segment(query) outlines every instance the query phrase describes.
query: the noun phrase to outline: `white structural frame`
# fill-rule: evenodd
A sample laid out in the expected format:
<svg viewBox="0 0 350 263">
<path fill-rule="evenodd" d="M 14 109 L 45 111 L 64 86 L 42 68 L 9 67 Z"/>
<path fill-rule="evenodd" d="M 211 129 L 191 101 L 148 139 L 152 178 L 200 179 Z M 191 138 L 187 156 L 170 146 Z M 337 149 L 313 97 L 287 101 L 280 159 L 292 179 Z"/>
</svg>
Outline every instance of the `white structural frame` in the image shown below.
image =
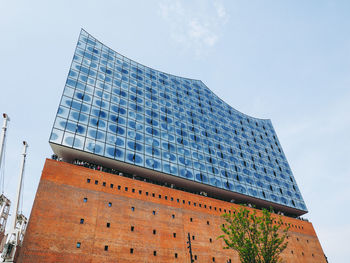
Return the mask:
<svg viewBox="0 0 350 263">
<path fill-rule="evenodd" d="M 18 210 L 21 196 L 23 176 L 24 172 L 25 164 L 27 153 L 27 149 L 28 145 L 26 141 L 23 141 L 23 149 L 21 165 L 18 185 L 17 190 L 17 195 L 15 203 L 15 209 L 12 220 L 12 224 L 7 234 L 6 241 L 1 257 L 4 259 L 4 262 L 14 262 L 15 258 L 16 251 L 22 244 L 27 224 L 27 219 L 22 213 L 18 215 Z"/>
</svg>

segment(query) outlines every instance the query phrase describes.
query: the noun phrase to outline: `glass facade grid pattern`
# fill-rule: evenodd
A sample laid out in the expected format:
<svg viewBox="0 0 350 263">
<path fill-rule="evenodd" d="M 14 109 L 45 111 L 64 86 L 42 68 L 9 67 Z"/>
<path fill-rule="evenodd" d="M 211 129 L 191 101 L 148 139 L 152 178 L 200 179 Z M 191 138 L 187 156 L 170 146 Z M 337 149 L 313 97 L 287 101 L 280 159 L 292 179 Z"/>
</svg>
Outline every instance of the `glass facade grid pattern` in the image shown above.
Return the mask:
<svg viewBox="0 0 350 263">
<path fill-rule="evenodd" d="M 270 120 L 257 119 L 241 113 L 222 101 L 200 81 L 171 75 L 146 67 L 123 56 L 104 45 L 82 29 L 77 45 L 57 114 L 50 138 L 50 142 L 116 160 L 246 195 L 305 211 L 306 207 Z"/>
</svg>

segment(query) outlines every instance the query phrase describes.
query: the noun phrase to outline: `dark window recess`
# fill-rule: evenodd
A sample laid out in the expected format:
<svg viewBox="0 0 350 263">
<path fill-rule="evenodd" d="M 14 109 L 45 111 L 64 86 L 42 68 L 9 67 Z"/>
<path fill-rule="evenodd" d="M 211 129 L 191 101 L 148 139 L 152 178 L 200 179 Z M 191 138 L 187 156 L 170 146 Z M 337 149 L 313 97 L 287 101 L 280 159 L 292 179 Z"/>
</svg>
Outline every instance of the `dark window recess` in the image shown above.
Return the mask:
<svg viewBox="0 0 350 263">
<path fill-rule="evenodd" d="M 91 181 L 92 180 L 88 178 L 87 181 L 87 183 L 90 183 Z"/>
<path fill-rule="evenodd" d="M 146 196 L 148 196 L 148 192 L 146 192 Z"/>
<path fill-rule="evenodd" d="M 172 202 L 174 200 L 172 196 L 171 199 Z"/>
<path fill-rule="evenodd" d="M 135 211 L 135 207 L 131 207 L 131 210 L 134 211 Z"/>
<path fill-rule="evenodd" d="M 207 225 L 210 225 L 210 223 L 211 222 L 207 221 Z"/>
<path fill-rule="evenodd" d="M 80 224 L 84 224 L 84 219 L 82 219 L 84 218 L 80 219 Z"/>
<path fill-rule="evenodd" d="M 108 207 L 111 207 L 112 205 L 112 203 L 110 201 L 108 204 Z"/>
<path fill-rule="evenodd" d="M 88 202 L 86 201 L 89 199 L 85 197 L 83 200 L 84 203 Z"/>
<path fill-rule="evenodd" d="M 108 221 L 106 224 L 107 229 L 108 228 L 110 228 L 110 223 Z"/>
<path fill-rule="evenodd" d="M 156 211 L 154 209 L 152 213 L 153 213 L 154 216 L 156 213 Z"/>
<path fill-rule="evenodd" d="M 104 250 L 104 251 L 108 251 L 108 245 L 105 245 Z"/>
<path fill-rule="evenodd" d="M 178 254 L 176 252 L 175 254 L 175 258 L 178 258 Z"/>
<path fill-rule="evenodd" d="M 133 233 L 134 229 L 134 226 L 131 226 L 131 230 Z"/>
<path fill-rule="evenodd" d="M 125 187 L 125 191 L 128 191 L 128 187 Z"/>
<path fill-rule="evenodd" d="M 172 216 L 173 220 L 175 217 L 175 215 L 173 213 Z"/>
<path fill-rule="evenodd" d="M 215 257 L 214 258 L 213 256 L 212 261 L 215 262 Z"/>
<path fill-rule="evenodd" d="M 106 186 L 106 182 L 103 182 L 103 184 L 101 184 L 105 187 Z"/>
<path fill-rule="evenodd" d="M 164 199 L 167 200 L 169 198 L 166 196 L 164 196 Z"/>
<path fill-rule="evenodd" d="M 193 218 L 190 218 L 190 222 L 193 222 Z"/>
<path fill-rule="evenodd" d="M 173 233 L 173 237 L 176 238 L 176 233 Z"/>
<path fill-rule="evenodd" d="M 132 189 L 132 192 L 135 193 L 135 189 Z"/>
<path fill-rule="evenodd" d="M 212 238 L 211 239 L 210 237 L 209 242 L 212 243 Z"/>
<path fill-rule="evenodd" d="M 179 199 L 177 199 L 178 204 L 179 203 Z"/>
<path fill-rule="evenodd" d="M 161 199 L 161 195 L 159 195 L 160 200 Z"/>
<path fill-rule="evenodd" d="M 95 185 L 98 185 L 98 180 L 95 180 Z"/>
<path fill-rule="evenodd" d="M 192 236 L 192 240 L 195 240 L 195 236 Z"/>
<path fill-rule="evenodd" d="M 197 260 L 197 255 L 194 255 L 194 259 Z"/>
<path fill-rule="evenodd" d="M 152 197 L 155 197 L 155 195 L 156 194 L 152 193 Z"/>
<path fill-rule="evenodd" d="M 133 254 L 134 250 L 133 248 L 130 248 L 130 254 Z"/>
<path fill-rule="evenodd" d="M 157 255 L 157 251 L 153 251 L 153 255 L 156 256 Z"/>
<path fill-rule="evenodd" d="M 141 195 L 142 194 L 142 190 L 139 190 L 139 194 Z"/>
<path fill-rule="evenodd" d="M 119 184 L 118 186 L 118 190 L 121 190 L 121 186 Z"/>
<path fill-rule="evenodd" d="M 153 232 L 154 236 L 156 234 L 156 230 L 154 228 Z"/>
<path fill-rule="evenodd" d="M 77 248 L 80 248 L 81 247 L 81 243 L 79 242 L 77 242 L 76 245 Z"/>
<path fill-rule="evenodd" d="M 115 186 L 112 184 L 110 184 L 110 188 L 113 188 Z"/>
</svg>

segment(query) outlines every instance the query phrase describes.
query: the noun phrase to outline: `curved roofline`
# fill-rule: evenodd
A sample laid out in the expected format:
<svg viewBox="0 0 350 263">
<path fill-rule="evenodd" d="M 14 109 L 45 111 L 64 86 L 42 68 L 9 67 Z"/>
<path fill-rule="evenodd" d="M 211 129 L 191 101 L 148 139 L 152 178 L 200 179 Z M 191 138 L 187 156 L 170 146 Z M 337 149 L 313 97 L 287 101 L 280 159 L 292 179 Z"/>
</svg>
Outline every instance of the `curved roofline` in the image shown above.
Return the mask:
<svg viewBox="0 0 350 263">
<path fill-rule="evenodd" d="M 81 31 L 83 31 L 87 33 L 89 35 L 93 37 L 96 41 L 112 50 L 116 53 L 128 59 L 133 62 L 155 71 L 169 75 L 175 77 L 189 80 L 194 81 L 198 81 L 200 82 L 209 90 L 220 100 L 227 105 L 239 113 L 245 116 L 256 120 L 265 121 L 269 121 L 271 124 L 272 125 L 271 119 L 266 119 L 254 117 L 244 113 L 231 106 L 231 105 L 226 102 L 210 89 L 202 80 L 198 79 L 194 79 L 180 76 L 168 73 L 145 65 L 121 54 L 113 49 L 106 45 L 91 34 L 83 28 L 81 28 Z"/>
</svg>

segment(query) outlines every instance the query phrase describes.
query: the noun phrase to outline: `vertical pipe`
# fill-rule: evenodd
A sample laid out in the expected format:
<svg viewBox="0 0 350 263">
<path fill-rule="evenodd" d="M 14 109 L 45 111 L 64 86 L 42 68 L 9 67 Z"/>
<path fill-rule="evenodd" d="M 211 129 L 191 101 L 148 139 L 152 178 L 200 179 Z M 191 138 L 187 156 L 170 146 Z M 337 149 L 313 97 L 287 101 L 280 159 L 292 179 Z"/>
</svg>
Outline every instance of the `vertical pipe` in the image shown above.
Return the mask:
<svg viewBox="0 0 350 263">
<path fill-rule="evenodd" d="M 23 175 L 24 171 L 25 164 L 27 152 L 27 149 L 28 145 L 26 141 L 23 141 L 23 148 L 22 159 L 19 178 L 18 186 L 17 190 L 17 194 L 15 202 L 15 210 L 13 214 L 13 223 L 12 225 L 14 231 L 16 229 L 16 225 L 18 210 L 20 199 L 22 188 Z"/>
<path fill-rule="evenodd" d="M 3 124 L 1 133 L 0 142 L 0 169 L 1 167 L 1 163 L 3 158 L 3 154 L 5 141 L 7 126 L 7 122 L 10 121 L 10 120 L 7 114 L 5 113 L 3 113 L 3 119 L 4 117 Z"/>
</svg>

